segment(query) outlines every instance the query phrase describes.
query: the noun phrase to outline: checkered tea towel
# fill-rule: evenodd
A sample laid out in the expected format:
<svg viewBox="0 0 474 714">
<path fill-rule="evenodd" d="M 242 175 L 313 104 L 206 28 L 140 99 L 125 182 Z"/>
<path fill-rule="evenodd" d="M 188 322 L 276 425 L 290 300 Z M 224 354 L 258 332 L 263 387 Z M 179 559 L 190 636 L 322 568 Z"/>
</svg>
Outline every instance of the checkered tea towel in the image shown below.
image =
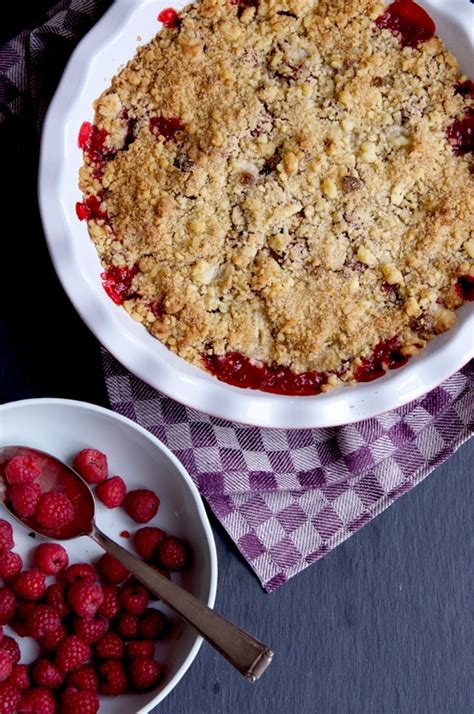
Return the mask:
<svg viewBox="0 0 474 714">
<path fill-rule="evenodd" d="M 234 424 L 189 409 L 158 393 L 130 374 L 105 351 L 103 357 L 108 392 L 113 409 L 137 421 L 163 441 L 184 464 L 213 511 L 254 571 L 267 591 L 273 591 L 295 574 L 322 557 L 418 483 L 457 449 L 471 435 L 474 419 L 474 379 L 472 363 L 428 395 L 398 410 L 355 425 L 326 429 L 300 430 L 268 430 Z M 49 101 L 67 58 L 76 43 L 110 4 L 107 0 L 61 0 L 48 12 L 40 26 L 24 31 L 1 49 L 0 117 L 8 122 L 34 123 L 39 128 Z"/>
<path fill-rule="evenodd" d="M 105 350 L 103 356 L 108 394 L 113 409 L 138 422 L 166 444 L 186 467 L 201 493 L 267 591 L 272 591 L 345 540 L 423 479 L 468 439 L 474 425 L 474 371 L 472 363 L 424 397 L 396 410 L 357 424 L 327 429 L 293 430 L 264 429 L 237 424 L 206 415 L 181 405 L 156 391 L 129 373 Z"/>
</svg>

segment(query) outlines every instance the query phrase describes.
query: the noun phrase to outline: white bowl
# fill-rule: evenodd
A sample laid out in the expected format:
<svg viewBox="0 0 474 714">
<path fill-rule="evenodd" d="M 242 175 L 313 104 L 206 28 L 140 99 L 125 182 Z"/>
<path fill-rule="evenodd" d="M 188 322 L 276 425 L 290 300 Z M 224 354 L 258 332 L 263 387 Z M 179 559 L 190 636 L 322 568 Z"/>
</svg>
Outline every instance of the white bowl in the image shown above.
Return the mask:
<svg viewBox="0 0 474 714">
<path fill-rule="evenodd" d="M 155 490 L 161 501 L 157 516 L 150 523 L 188 541 L 192 545 L 193 559 L 190 569 L 181 574 L 174 574 L 172 578 L 210 606 L 214 605 L 217 582 L 217 560 L 214 539 L 201 498 L 190 477 L 175 456 L 154 436 L 130 420 L 98 406 L 81 402 L 57 399 L 31 399 L 0 406 L 0 446 L 20 444 L 44 450 L 69 463 L 76 452 L 86 447 L 95 447 L 107 453 L 110 473 L 122 475 L 129 489 L 144 487 Z M 127 714 L 147 712 L 165 698 L 182 678 L 196 656 L 203 640 L 196 632 L 160 603 L 159 607 L 172 621 L 171 634 L 157 644 L 157 659 L 163 663 L 163 677 L 158 688 L 152 692 L 114 697 L 101 697 L 100 711 L 104 714 Z M 109 510 L 97 502 L 97 524 L 109 535 L 128 548 L 130 541 L 120 536 L 121 531 L 134 532 L 138 527 L 122 509 Z M 104 552 L 89 537 L 81 537 L 67 542 L 70 562 L 94 560 Z M 14 528 L 15 548 L 28 564 L 29 554 L 42 538 L 31 539 L 0 504 L 0 517 L 9 520 Z M 16 638 L 22 648 L 22 662 L 37 656 L 36 644 L 29 638 Z"/>
<path fill-rule="evenodd" d="M 83 155 L 77 146 L 78 131 L 83 121 L 93 119 L 92 103 L 109 84 L 112 77 L 135 53 L 139 36 L 141 44 L 149 41 L 160 27 L 155 18 L 159 11 L 169 5 L 169 0 L 121 1 L 115 3 L 83 40 L 73 54 L 49 110 L 43 131 L 39 185 L 40 209 L 50 252 L 58 275 L 69 297 L 86 324 L 101 342 L 121 363 L 142 380 L 180 402 L 209 414 L 236 421 L 260 426 L 288 428 L 325 427 L 354 422 L 400 406 L 428 392 L 465 364 L 474 354 L 474 313 L 472 305 L 466 305 L 460 310 L 458 323 L 448 332 L 436 338 L 417 356 L 400 369 L 390 372 L 374 382 L 339 388 L 329 393 L 311 397 L 284 396 L 243 389 L 226 384 L 177 357 L 106 296 L 100 281 L 100 262 L 84 222 L 79 222 L 75 213 L 75 203 L 82 199 L 76 182 Z M 472 8 L 467 1 L 422 0 L 421 4 L 431 13 L 437 24 L 438 32 L 458 58 L 465 73 L 471 70 L 473 38 Z M 173 3 L 178 9 L 186 3 L 181 0 Z"/>
</svg>

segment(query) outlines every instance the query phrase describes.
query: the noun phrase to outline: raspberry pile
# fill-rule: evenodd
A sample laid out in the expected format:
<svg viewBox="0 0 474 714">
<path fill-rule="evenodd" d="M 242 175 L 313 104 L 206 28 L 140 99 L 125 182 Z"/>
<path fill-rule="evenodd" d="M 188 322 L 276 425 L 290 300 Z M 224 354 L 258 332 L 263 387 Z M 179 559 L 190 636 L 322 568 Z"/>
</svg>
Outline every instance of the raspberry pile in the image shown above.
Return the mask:
<svg viewBox="0 0 474 714">
<path fill-rule="evenodd" d="M 8 461 L 4 469 L 4 473 L 7 490 L 6 494 L 12 508 L 21 519 L 27 519 L 34 518 L 39 525 L 49 529 L 61 528 L 73 520 L 75 514 L 73 504 L 67 495 L 55 489 L 43 491 L 38 480 L 42 471 L 40 463 L 32 454 L 19 454 Z"/>
<path fill-rule="evenodd" d="M 78 714 L 96 714 L 99 710 L 99 694 L 109 696 L 153 690 L 161 678 L 161 665 L 155 658 L 156 642 L 168 634 L 171 625 L 165 614 L 149 603 L 157 599 L 112 556 L 106 553 L 94 564 L 84 562 L 69 564 L 68 553 L 61 544 L 48 541 L 37 545 L 33 553 L 31 568 L 24 568 L 22 557 L 15 551 L 12 525 L 0 518 L 0 647 L 0 714 Z M 94 484 L 98 498 L 109 508 L 123 507 L 138 524 L 148 523 L 157 513 L 160 499 L 153 492 L 145 489 L 132 490 L 127 495 L 124 481 L 118 476 L 109 477 L 106 456 L 94 449 L 85 449 L 74 458 L 74 467 L 89 484 Z M 135 531 L 132 541 L 137 554 L 160 573 L 170 578 L 170 572 L 185 569 L 191 560 L 188 544 L 156 527 L 146 525 Z M 39 473 L 34 459 L 14 457 L 3 471 L 10 489 L 34 485 Z M 17 641 L 3 631 L 7 625 L 18 638 L 33 637 L 41 647 L 38 657 L 30 664 L 20 663 L 21 654 Z M 46 507 L 48 527 L 61 510 L 55 506 L 51 511 Z M 40 504 L 36 504 L 36 519 Z"/>
</svg>

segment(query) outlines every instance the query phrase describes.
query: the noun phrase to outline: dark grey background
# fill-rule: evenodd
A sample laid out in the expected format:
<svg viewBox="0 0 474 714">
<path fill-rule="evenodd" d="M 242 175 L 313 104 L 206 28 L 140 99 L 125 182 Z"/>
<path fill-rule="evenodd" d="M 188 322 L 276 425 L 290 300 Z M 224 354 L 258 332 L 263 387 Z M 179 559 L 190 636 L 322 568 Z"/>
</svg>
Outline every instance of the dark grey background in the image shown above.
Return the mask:
<svg viewBox="0 0 474 714">
<path fill-rule="evenodd" d="M 270 595 L 266 595 L 215 519 L 211 519 L 217 543 L 220 571 L 216 608 L 273 646 L 276 652 L 274 663 L 258 684 L 250 685 L 205 644 L 187 676 L 158 708 L 160 714 L 464 714 L 474 714 L 474 483 L 473 479 L 474 443 L 470 443 L 395 505 L 323 559 Z M 99 345 L 77 317 L 59 285 L 47 255 L 36 208 L 36 174 L 38 143 L 33 125 L 7 119 L 3 127 L 1 152 L 5 177 L 1 265 L 2 289 L 0 331 L 0 402 L 29 397 L 50 396 L 81 399 L 108 406 L 100 364 Z M 10 19 L 2 9 L 2 40 L 41 20 L 45 8 L 54 4 L 51 0 L 10 4 Z M 57 40 L 57 77 L 71 48 Z"/>
</svg>

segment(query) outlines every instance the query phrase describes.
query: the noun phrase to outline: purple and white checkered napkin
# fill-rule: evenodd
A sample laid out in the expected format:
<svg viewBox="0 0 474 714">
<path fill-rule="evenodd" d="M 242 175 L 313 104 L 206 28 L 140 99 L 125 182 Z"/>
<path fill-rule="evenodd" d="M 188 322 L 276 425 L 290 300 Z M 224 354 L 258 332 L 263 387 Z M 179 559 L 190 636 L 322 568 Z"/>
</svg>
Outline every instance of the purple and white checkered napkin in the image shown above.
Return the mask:
<svg viewBox="0 0 474 714">
<path fill-rule="evenodd" d="M 474 426 L 474 369 L 472 363 L 424 397 L 396 410 L 357 424 L 334 428 L 305 430 L 280 430 L 249 427 L 215 418 L 183 406 L 157 392 L 126 371 L 114 358 L 104 351 L 103 356 L 107 389 L 113 409 L 138 422 L 166 444 L 185 466 L 205 499 L 267 591 L 271 592 L 349 537 L 423 479 L 469 438 Z"/>
</svg>

